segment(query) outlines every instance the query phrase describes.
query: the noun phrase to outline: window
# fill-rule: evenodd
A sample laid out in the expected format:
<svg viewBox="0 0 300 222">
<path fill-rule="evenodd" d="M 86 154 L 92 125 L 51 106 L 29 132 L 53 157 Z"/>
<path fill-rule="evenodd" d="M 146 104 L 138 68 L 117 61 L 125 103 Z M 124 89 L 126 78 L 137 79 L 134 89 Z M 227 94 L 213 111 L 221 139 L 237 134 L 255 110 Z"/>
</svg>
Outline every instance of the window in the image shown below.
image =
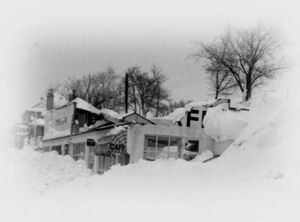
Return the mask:
<svg viewBox="0 0 300 222">
<path fill-rule="evenodd" d="M 78 143 L 74 144 L 73 156 L 74 160 L 83 159 L 84 161 L 85 157 L 85 143 Z"/>
<path fill-rule="evenodd" d="M 193 140 L 187 139 L 185 142 L 185 148 L 183 158 L 184 159 L 189 161 L 195 158 L 199 153 L 199 140 Z"/>
<path fill-rule="evenodd" d="M 187 143 L 186 150 L 191 152 L 195 152 L 198 153 L 199 151 L 199 140 L 188 140 Z"/>
<path fill-rule="evenodd" d="M 144 159 L 149 160 L 155 160 L 156 156 L 156 151 L 157 137 L 153 136 L 147 136 L 146 139 L 146 144 L 144 152 Z"/>
<path fill-rule="evenodd" d="M 180 158 L 181 156 L 181 138 L 172 137 L 168 136 L 147 136 L 146 135 L 145 140 L 144 159 L 149 160 L 161 159 L 174 158 Z"/>
</svg>

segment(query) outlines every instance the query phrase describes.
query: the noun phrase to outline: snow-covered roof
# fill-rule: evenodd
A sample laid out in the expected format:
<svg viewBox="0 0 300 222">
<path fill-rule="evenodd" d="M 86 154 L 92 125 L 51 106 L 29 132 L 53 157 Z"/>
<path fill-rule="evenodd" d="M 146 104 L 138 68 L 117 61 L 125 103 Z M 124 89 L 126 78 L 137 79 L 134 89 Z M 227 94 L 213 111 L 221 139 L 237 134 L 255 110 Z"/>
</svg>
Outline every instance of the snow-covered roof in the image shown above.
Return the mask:
<svg viewBox="0 0 300 222">
<path fill-rule="evenodd" d="M 189 111 L 194 107 L 199 107 L 201 106 L 213 104 L 213 103 L 217 101 L 215 100 L 205 100 L 203 101 L 194 101 L 189 103 L 185 105 L 185 110 Z"/>
<path fill-rule="evenodd" d="M 132 110 L 131 112 L 123 113 L 119 114 L 113 117 L 120 119 L 124 119 L 123 118 L 128 116 L 134 113 Z"/>
<path fill-rule="evenodd" d="M 156 118 L 150 118 L 151 121 L 158 125 L 168 125 L 166 126 L 174 125 L 174 121 L 172 119 L 168 119 L 163 117 L 158 117 Z"/>
<path fill-rule="evenodd" d="M 118 118 L 118 117 L 120 114 L 113 110 L 106 108 L 102 108 L 101 110 L 100 108 L 100 113 L 106 114 L 111 116 L 114 117 Z"/>
<path fill-rule="evenodd" d="M 88 111 L 92 113 L 99 114 L 100 112 L 100 110 L 95 107 L 84 100 L 78 97 L 76 98 L 71 102 L 75 102 L 76 104 L 76 108 Z"/>
<path fill-rule="evenodd" d="M 173 112 L 166 116 L 168 118 L 173 120 L 174 121 L 179 121 L 185 116 L 186 108 L 176 108 Z"/>
</svg>

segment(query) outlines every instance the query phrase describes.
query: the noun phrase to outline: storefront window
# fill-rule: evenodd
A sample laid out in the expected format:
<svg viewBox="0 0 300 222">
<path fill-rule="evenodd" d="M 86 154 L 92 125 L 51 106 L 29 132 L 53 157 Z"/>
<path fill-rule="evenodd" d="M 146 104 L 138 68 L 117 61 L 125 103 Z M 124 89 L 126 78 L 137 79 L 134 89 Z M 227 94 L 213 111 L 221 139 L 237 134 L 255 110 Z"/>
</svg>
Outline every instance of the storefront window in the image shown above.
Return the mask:
<svg viewBox="0 0 300 222">
<path fill-rule="evenodd" d="M 168 136 L 147 136 L 146 135 L 145 140 L 144 159 L 148 160 L 163 159 L 173 158 L 177 158 L 181 157 L 181 138 L 172 137 Z"/>
<path fill-rule="evenodd" d="M 149 160 L 155 160 L 156 157 L 157 137 L 153 136 L 147 136 L 146 139 L 146 144 L 144 152 L 144 159 Z"/>
<path fill-rule="evenodd" d="M 170 144 L 169 153 L 169 157 L 174 158 L 181 157 L 181 139 L 179 138 L 170 138 Z"/>
</svg>

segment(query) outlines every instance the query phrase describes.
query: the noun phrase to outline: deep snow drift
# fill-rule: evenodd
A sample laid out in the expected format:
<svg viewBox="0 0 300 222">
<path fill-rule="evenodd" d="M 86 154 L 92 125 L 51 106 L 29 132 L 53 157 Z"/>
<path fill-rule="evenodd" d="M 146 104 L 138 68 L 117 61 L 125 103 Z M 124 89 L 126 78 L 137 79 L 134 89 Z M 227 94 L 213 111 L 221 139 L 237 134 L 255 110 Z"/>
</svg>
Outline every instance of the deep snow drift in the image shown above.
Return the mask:
<svg viewBox="0 0 300 222">
<path fill-rule="evenodd" d="M 0 162 L 1 179 L 0 196 L 1 221 L 175 221 L 273 221 L 299 221 L 299 216 L 293 207 L 298 206 L 299 194 L 298 190 L 299 180 L 299 146 L 293 132 L 299 132 L 298 109 L 291 109 L 291 100 L 286 91 L 279 92 L 267 91 L 253 98 L 248 115 L 242 120 L 247 122 L 247 127 L 236 137 L 234 142 L 220 158 L 203 164 L 200 158 L 189 162 L 182 160 L 160 160 L 153 162 L 144 161 L 123 167 L 117 166 L 103 176 L 93 175 L 84 166 L 84 162 L 76 162 L 70 158 L 59 156 L 55 152 L 47 153 L 38 153 L 29 149 L 17 150 L 13 148 L 3 147 Z"/>
</svg>

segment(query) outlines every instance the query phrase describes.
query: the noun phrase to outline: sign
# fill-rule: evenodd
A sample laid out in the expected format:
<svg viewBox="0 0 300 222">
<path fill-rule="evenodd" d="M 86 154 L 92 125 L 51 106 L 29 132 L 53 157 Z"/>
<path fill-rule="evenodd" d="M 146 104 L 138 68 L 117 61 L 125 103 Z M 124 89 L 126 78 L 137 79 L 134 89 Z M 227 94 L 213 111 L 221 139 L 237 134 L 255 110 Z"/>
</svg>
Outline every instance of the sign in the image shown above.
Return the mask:
<svg viewBox="0 0 300 222">
<path fill-rule="evenodd" d="M 203 113 L 207 111 L 202 107 L 195 107 L 185 113 L 185 116 L 179 121 L 176 123 L 180 126 L 190 127 L 195 128 L 200 128 L 202 127 L 202 123 L 204 115 L 206 115 Z"/>
<path fill-rule="evenodd" d="M 58 109 L 50 110 L 45 113 L 45 128 L 44 139 L 56 138 L 59 137 L 71 135 L 71 130 L 73 121 L 74 109 L 74 104 L 70 104 L 70 105 L 65 106 Z"/>
<path fill-rule="evenodd" d="M 86 142 L 87 146 L 95 146 L 96 144 L 95 140 L 91 139 L 88 138 Z"/>
<path fill-rule="evenodd" d="M 15 135 L 22 136 L 26 136 L 30 134 L 31 133 L 31 129 L 28 125 L 20 123 L 15 125 L 14 125 L 12 129 L 12 131 Z"/>
</svg>

